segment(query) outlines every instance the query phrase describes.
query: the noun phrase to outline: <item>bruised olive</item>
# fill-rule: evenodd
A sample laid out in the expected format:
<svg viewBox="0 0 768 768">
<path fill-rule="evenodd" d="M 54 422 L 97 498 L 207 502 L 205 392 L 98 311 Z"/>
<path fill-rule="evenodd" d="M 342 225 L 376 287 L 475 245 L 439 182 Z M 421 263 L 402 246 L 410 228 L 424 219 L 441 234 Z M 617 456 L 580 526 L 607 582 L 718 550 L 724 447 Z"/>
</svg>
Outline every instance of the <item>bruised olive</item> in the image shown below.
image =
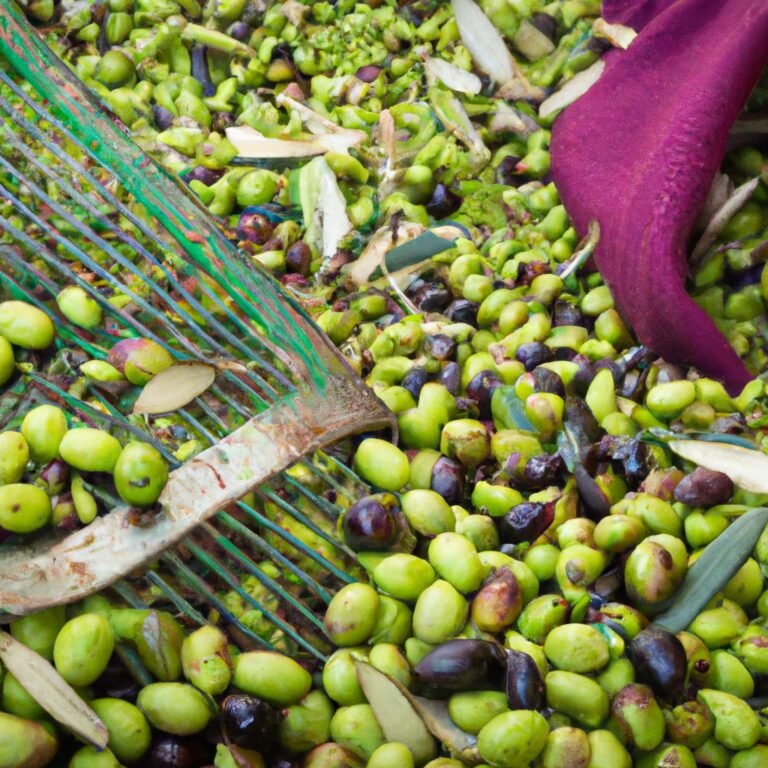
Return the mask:
<svg viewBox="0 0 768 768">
<path fill-rule="evenodd" d="M 435 463 L 432 470 L 431 489 L 443 497 L 451 505 L 460 504 L 464 491 L 464 471 L 460 464 L 449 457 L 441 456 Z"/>
<path fill-rule="evenodd" d="M 413 281 L 417 284 L 413 288 L 408 290 L 407 295 L 418 308 L 424 312 L 435 312 L 442 311 L 451 302 L 451 294 L 448 288 L 443 283 L 435 282 Z"/>
<path fill-rule="evenodd" d="M 522 651 L 507 649 L 505 688 L 510 710 L 527 709 L 539 710 L 544 702 L 545 685 L 540 670 L 534 659 L 528 654 Z"/>
<path fill-rule="evenodd" d="M 685 650 L 679 639 L 673 634 L 659 627 L 649 627 L 641 632 L 627 647 L 627 654 L 636 670 L 637 680 L 650 686 L 654 693 L 661 698 L 675 700 L 682 696 L 687 668 L 687 659 Z"/>
<path fill-rule="evenodd" d="M 674 493 L 675 500 L 693 507 L 698 506 L 710 506 L 727 503 L 733 494 L 734 488 L 733 482 L 726 474 L 701 467 L 697 467 L 695 470 L 681 480 L 676 487 Z"/>
<path fill-rule="evenodd" d="M 260 750 L 270 747 L 276 734 L 280 719 L 280 715 L 270 704 L 256 697 L 243 694 L 229 695 L 221 705 L 223 729 L 231 742 L 247 749 Z"/>
<path fill-rule="evenodd" d="M 521 362 L 527 371 L 533 371 L 538 365 L 554 360 L 554 354 L 551 349 L 541 342 L 534 341 L 522 344 L 518 347 L 515 356 L 518 361 Z"/>
<path fill-rule="evenodd" d="M 462 198 L 456 194 L 448 187 L 442 183 L 438 183 L 435 188 L 431 198 L 425 205 L 427 212 L 436 219 L 444 218 L 455 212 L 462 205 Z"/>
<path fill-rule="evenodd" d="M 558 36 L 558 22 L 552 15 L 542 12 L 538 12 L 531 15 L 530 20 L 531 24 L 540 32 L 550 40 L 556 43 Z"/>
<path fill-rule="evenodd" d="M 345 544 L 356 552 L 385 550 L 394 543 L 398 535 L 398 527 L 395 516 L 398 506 L 396 497 L 388 492 L 363 497 L 354 503 L 344 514 L 341 520 L 342 537 Z"/>
<path fill-rule="evenodd" d="M 466 388 L 466 395 L 477 404 L 481 419 L 487 420 L 491 418 L 491 400 L 493 393 L 502 383 L 498 376 L 491 371 L 482 371 L 472 378 Z"/>
<path fill-rule="evenodd" d="M 147 768 L 198 768 L 209 763 L 212 759 L 211 748 L 197 738 L 185 738 L 163 734 L 159 734 L 157 739 L 153 742 L 148 753 L 144 756 L 143 761 Z"/>
<path fill-rule="evenodd" d="M 559 453 L 553 454 L 543 454 L 531 457 L 525 465 L 523 472 L 523 478 L 527 487 L 538 489 L 542 489 L 558 483 L 558 479 L 562 471 L 565 469 L 565 465 Z"/>
<path fill-rule="evenodd" d="M 447 360 L 453 356 L 456 350 L 456 342 L 449 336 L 445 334 L 433 334 L 426 337 L 424 341 L 424 349 L 425 353 L 441 361 Z"/>
<path fill-rule="evenodd" d="M 505 667 L 505 651 L 497 644 L 482 640 L 470 639 L 454 639 L 441 644 L 424 656 L 414 669 L 414 678 L 424 686 L 424 693 L 439 696 L 447 692 L 479 689 L 486 686 L 499 687 Z"/>
<path fill-rule="evenodd" d="M 547 529 L 554 519 L 554 511 L 555 505 L 552 501 L 547 503 L 535 502 L 524 502 L 511 508 L 504 517 L 499 520 L 499 534 L 503 543 L 517 543 L 533 541 Z"/>
<path fill-rule="evenodd" d="M 241 240 L 246 240 L 261 246 L 270 239 L 274 228 L 272 224 L 267 217 L 259 213 L 252 212 L 252 213 L 243 212 L 240 216 L 237 225 L 237 237 Z"/>
<path fill-rule="evenodd" d="M 566 396 L 565 387 L 562 379 L 556 372 L 540 367 L 533 370 L 534 386 L 534 391 L 539 392 L 555 394 L 563 398 Z"/>
</svg>

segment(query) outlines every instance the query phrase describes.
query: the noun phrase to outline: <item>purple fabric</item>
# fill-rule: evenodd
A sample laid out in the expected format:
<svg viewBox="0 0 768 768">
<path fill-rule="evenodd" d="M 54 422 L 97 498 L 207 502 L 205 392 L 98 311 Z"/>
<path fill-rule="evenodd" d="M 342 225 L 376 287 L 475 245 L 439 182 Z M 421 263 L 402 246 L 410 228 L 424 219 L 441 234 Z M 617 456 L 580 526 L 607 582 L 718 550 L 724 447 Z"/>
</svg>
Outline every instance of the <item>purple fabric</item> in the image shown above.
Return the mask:
<svg viewBox="0 0 768 768">
<path fill-rule="evenodd" d="M 604 3 L 610 19 L 647 23 L 628 50 L 607 53 L 605 73 L 589 92 L 562 112 L 553 125 L 552 148 L 553 178 L 579 233 L 585 233 L 589 220 L 598 219 L 602 237 L 594 258 L 616 300 L 617 306 L 642 342 L 669 361 L 695 366 L 705 373 L 722 380 L 730 393 L 737 393 L 752 376 L 710 318 L 686 293 L 687 249 L 692 228 L 723 158 L 728 133 L 768 60 L 768 0 L 691 0 L 632 2 L 619 0 Z"/>
</svg>

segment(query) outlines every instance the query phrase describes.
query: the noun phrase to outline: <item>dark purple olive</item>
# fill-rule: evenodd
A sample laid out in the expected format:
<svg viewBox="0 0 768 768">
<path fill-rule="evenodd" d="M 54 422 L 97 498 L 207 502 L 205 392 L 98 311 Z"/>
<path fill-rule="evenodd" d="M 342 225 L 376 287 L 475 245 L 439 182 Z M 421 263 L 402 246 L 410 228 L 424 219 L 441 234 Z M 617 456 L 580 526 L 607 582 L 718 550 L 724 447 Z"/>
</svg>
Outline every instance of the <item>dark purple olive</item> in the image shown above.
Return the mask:
<svg viewBox="0 0 768 768">
<path fill-rule="evenodd" d="M 285 255 L 285 260 L 286 270 L 290 273 L 294 273 L 299 274 L 305 277 L 309 277 L 311 266 L 311 251 L 309 247 L 304 241 L 300 240 L 289 247 Z"/>
<path fill-rule="evenodd" d="M 559 300 L 555 302 L 553 309 L 553 326 L 565 326 L 582 325 L 585 320 L 578 306 L 570 302 Z"/>
<path fill-rule="evenodd" d="M 493 393 L 496 389 L 502 385 L 501 379 L 497 375 L 491 371 L 486 370 L 476 374 L 466 387 L 466 396 L 476 403 L 478 407 L 481 420 L 489 420 L 491 417 L 491 401 Z"/>
<path fill-rule="evenodd" d="M 197 166 L 185 173 L 183 178 L 186 183 L 189 183 L 194 180 L 198 181 L 208 186 L 213 185 L 216 181 L 220 179 L 224 172 L 224 169 L 211 169 L 204 166 Z"/>
<path fill-rule="evenodd" d="M 445 334 L 433 334 L 426 337 L 424 341 L 424 352 L 438 360 L 443 361 L 450 359 L 455 353 L 457 345 L 453 339 Z"/>
<path fill-rule="evenodd" d="M 625 477 L 630 487 L 635 487 L 641 483 L 649 473 L 655 464 L 655 460 L 649 445 L 638 440 L 631 440 L 619 456 L 622 462 Z"/>
<path fill-rule="evenodd" d="M 556 42 L 558 35 L 558 22 L 554 17 L 546 13 L 539 12 L 531 14 L 530 22 L 533 26 L 550 40 Z"/>
<path fill-rule="evenodd" d="M 564 422 L 570 432 L 573 436 L 579 448 L 583 448 L 599 440 L 602 433 L 600 426 L 588 405 L 580 398 L 570 396 L 565 399 L 565 411 Z"/>
<path fill-rule="evenodd" d="M 406 294 L 411 301 L 423 312 L 437 312 L 441 311 L 447 307 L 451 301 L 451 295 L 450 291 L 445 284 L 439 281 L 435 281 L 427 282 L 423 280 L 417 279 L 407 289 Z"/>
<path fill-rule="evenodd" d="M 461 379 L 461 369 L 457 362 L 448 362 L 442 369 L 439 375 L 438 380 L 452 395 L 456 396 L 460 391 Z"/>
<path fill-rule="evenodd" d="M 246 240 L 261 246 L 269 240 L 273 232 L 274 226 L 267 217 L 259 213 L 251 213 L 244 211 L 240 216 L 237 225 L 237 235 L 240 240 Z"/>
<path fill-rule="evenodd" d="M 546 530 L 554 519 L 554 502 L 541 503 L 537 502 L 524 502 L 511 508 L 499 521 L 498 528 L 501 541 L 505 543 L 511 543 L 532 542 Z"/>
<path fill-rule="evenodd" d="M 525 285 L 530 285 L 536 277 L 539 277 L 540 275 L 550 273 L 550 268 L 547 262 L 539 261 L 532 261 L 519 264 L 517 279 L 518 283 Z"/>
<path fill-rule="evenodd" d="M 441 219 L 449 216 L 459 209 L 462 203 L 462 198 L 456 194 L 448 187 L 442 183 L 438 183 L 435 188 L 431 198 L 425 205 L 427 212 L 436 219 Z"/>
<path fill-rule="evenodd" d="M 724 473 L 699 467 L 682 479 L 675 489 L 674 496 L 676 500 L 690 506 L 712 506 L 727 503 L 733 494 L 734 490 L 734 485 L 731 479 Z"/>
<path fill-rule="evenodd" d="M 216 91 L 216 87 L 211 80 L 207 59 L 207 46 L 195 45 L 192 49 L 190 57 L 191 65 L 191 75 L 203 88 L 203 95 L 209 97 L 214 95 Z"/>
<path fill-rule="evenodd" d="M 471 690 L 486 687 L 500 687 L 505 669 L 505 650 L 498 644 L 482 640 L 470 639 L 457 639 L 445 642 L 427 654 L 415 667 L 414 676 L 427 695 L 442 696 L 449 692 Z"/>
<path fill-rule="evenodd" d="M 533 370 L 534 384 L 534 391 L 539 392 L 552 393 L 564 398 L 566 394 L 565 386 L 561 377 L 556 373 L 546 368 L 539 367 Z"/>
<path fill-rule="evenodd" d="M 528 342 L 519 346 L 515 354 L 516 359 L 521 362 L 527 371 L 533 371 L 535 368 L 543 363 L 550 362 L 554 357 L 553 351 L 543 343 L 539 342 Z"/>
<path fill-rule="evenodd" d="M 579 368 L 574 375 L 571 381 L 571 387 L 575 394 L 584 397 L 597 372 L 595 364 L 586 358 L 582 360 L 575 360 L 579 364 Z"/>
<path fill-rule="evenodd" d="M 435 463 L 432 470 L 431 489 L 440 495 L 451 505 L 460 504 L 464 493 L 464 471 L 462 465 L 446 456 L 440 456 Z"/>
<path fill-rule="evenodd" d="M 395 515 L 399 509 L 397 499 L 393 494 L 381 493 L 363 497 L 354 502 L 344 514 L 340 523 L 343 542 L 356 552 L 386 550 L 397 540 L 399 529 Z"/>
<path fill-rule="evenodd" d="M 63 491 L 69 480 L 70 474 L 69 465 L 59 459 L 53 459 L 42 471 L 40 475 L 40 480 L 45 484 L 47 493 L 51 496 L 57 495 Z"/>
<path fill-rule="evenodd" d="M 535 456 L 528 460 L 523 471 L 523 476 L 526 486 L 533 489 L 542 489 L 552 485 L 556 485 L 565 467 L 562 457 L 557 453 L 553 454 L 543 454 Z"/>
<path fill-rule="evenodd" d="M 155 127 L 159 131 L 164 131 L 170 128 L 173 124 L 174 116 L 169 110 L 158 104 L 152 105 L 152 115 Z"/>
<path fill-rule="evenodd" d="M 237 21 L 230 28 L 228 34 L 235 39 L 241 42 L 247 42 L 251 36 L 252 32 L 251 27 L 246 23 L 242 21 Z"/>
<path fill-rule="evenodd" d="M 517 166 L 522 157 L 512 155 L 508 155 L 501 160 L 497 166 L 495 172 L 495 179 L 497 183 L 509 186 L 519 186 L 527 181 L 526 177 L 517 171 Z"/>
<path fill-rule="evenodd" d="M 281 715 L 268 703 L 256 697 L 244 694 L 236 694 L 226 697 L 221 706 L 221 715 L 223 728 L 226 735 L 231 742 L 246 749 L 263 750 L 271 746 L 275 738 Z"/>
<path fill-rule="evenodd" d="M 619 567 L 615 567 L 599 576 L 589 589 L 590 593 L 595 600 L 593 607 L 597 607 L 601 606 L 606 602 L 614 602 L 623 599 L 623 570 Z"/>
<path fill-rule="evenodd" d="M 401 386 L 410 392 L 414 399 L 418 400 L 419 395 L 423 386 L 429 381 L 429 374 L 423 366 L 413 366 L 405 375 L 401 381 Z"/>
<path fill-rule="evenodd" d="M 455 299 L 447 308 L 445 312 L 446 316 L 451 322 L 464 323 L 477 327 L 477 315 L 479 307 L 477 303 L 464 299 Z"/>
<path fill-rule="evenodd" d="M 505 690 L 510 710 L 524 709 L 531 710 L 540 710 L 544 700 L 544 682 L 537 664 L 530 655 L 521 651 L 507 649 L 506 654 L 507 658 L 506 663 Z"/>
<path fill-rule="evenodd" d="M 152 743 L 149 751 L 142 760 L 142 764 L 147 768 L 201 768 L 209 764 L 213 758 L 213 749 L 198 738 L 184 738 L 168 735 L 159 735 Z"/>
<path fill-rule="evenodd" d="M 627 655 L 634 666 L 637 680 L 650 686 L 656 695 L 666 700 L 676 700 L 682 695 L 687 668 L 687 657 L 683 645 L 675 635 L 659 627 L 649 627 L 638 634 L 627 647 Z"/>
<path fill-rule="evenodd" d="M 761 262 L 751 267 L 734 273 L 730 273 L 726 279 L 733 290 L 740 290 L 748 286 L 760 283 L 765 264 Z"/>
<path fill-rule="evenodd" d="M 365 65 L 358 69 L 355 75 L 360 81 L 367 83 L 372 83 L 380 75 L 382 68 L 376 65 Z"/>
</svg>

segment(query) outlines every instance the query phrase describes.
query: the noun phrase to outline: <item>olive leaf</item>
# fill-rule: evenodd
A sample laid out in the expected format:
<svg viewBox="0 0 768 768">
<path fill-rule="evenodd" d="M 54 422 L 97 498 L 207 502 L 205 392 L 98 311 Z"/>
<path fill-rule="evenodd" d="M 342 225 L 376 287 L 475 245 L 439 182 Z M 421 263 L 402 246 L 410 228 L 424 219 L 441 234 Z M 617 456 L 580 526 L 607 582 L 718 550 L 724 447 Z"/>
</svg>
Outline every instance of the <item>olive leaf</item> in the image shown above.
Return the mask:
<svg viewBox="0 0 768 768">
<path fill-rule="evenodd" d="M 586 69 L 578 73 L 539 105 L 539 117 L 543 118 L 548 117 L 571 104 L 585 94 L 600 78 L 605 67 L 604 61 L 600 59 Z"/>
<path fill-rule="evenodd" d="M 670 608 L 655 618 L 653 624 L 674 633 L 684 630 L 710 601 L 745 563 L 768 521 L 768 508 L 757 507 L 748 511 L 736 520 L 706 548 L 690 569 L 682 586 L 675 595 Z"/>
<path fill-rule="evenodd" d="M 360 659 L 355 659 L 355 665 L 358 679 L 362 689 L 387 739 L 405 744 L 412 751 L 416 764 L 421 764 L 436 756 L 436 737 L 446 748 L 466 762 L 473 764 L 481 762 L 476 747 L 476 738 L 458 728 L 450 718 L 446 703 L 423 698 L 410 693 L 402 684 Z"/>
<path fill-rule="evenodd" d="M 247 158 L 272 159 L 293 158 L 311 158 L 323 154 L 327 151 L 325 147 L 311 141 L 278 139 L 266 137 L 254 129 L 247 126 L 238 126 L 225 129 L 227 138 L 235 147 L 239 156 Z"/>
<path fill-rule="evenodd" d="M 725 473 L 739 488 L 756 493 L 768 493 L 768 456 L 761 451 L 724 443 L 695 440 L 672 440 L 667 443 L 672 451 L 683 458 L 707 469 Z"/>
<path fill-rule="evenodd" d="M 0 631 L 0 659 L 11 673 L 15 676 L 27 692 L 59 723 L 76 735 L 99 749 L 105 749 L 110 738 L 107 729 L 95 713 L 66 682 L 48 661 L 6 632 Z"/>
<path fill-rule="evenodd" d="M 195 362 L 181 362 L 175 364 L 153 377 L 143 388 L 133 408 L 133 412 L 139 414 L 155 414 L 171 412 L 184 407 L 210 387 L 215 380 L 216 370 L 213 366 Z"/>
</svg>

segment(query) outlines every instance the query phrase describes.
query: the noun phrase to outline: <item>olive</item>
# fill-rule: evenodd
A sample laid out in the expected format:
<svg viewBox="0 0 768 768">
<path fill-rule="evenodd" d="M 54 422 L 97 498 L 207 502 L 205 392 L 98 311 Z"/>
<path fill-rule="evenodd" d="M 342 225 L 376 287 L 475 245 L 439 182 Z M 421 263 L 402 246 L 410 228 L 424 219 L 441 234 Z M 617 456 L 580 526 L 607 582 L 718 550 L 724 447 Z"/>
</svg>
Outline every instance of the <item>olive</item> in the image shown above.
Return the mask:
<svg viewBox="0 0 768 768">
<path fill-rule="evenodd" d="M 533 541 L 547 529 L 554 519 L 554 502 L 543 503 L 539 502 L 524 502 L 511 508 L 499 522 L 499 534 L 503 543 L 517 543 Z"/>
<path fill-rule="evenodd" d="M 556 42 L 558 38 L 558 22 L 553 16 L 547 13 L 539 12 L 531 14 L 530 23 L 540 32 L 553 42 Z"/>
<path fill-rule="evenodd" d="M 382 71 L 381 66 L 370 64 L 359 67 L 355 75 L 356 77 L 363 82 L 368 83 L 375 81 Z"/>
<path fill-rule="evenodd" d="M 427 212 L 432 216 L 437 219 L 445 218 L 458 210 L 462 203 L 462 198 L 456 194 L 448 187 L 442 183 L 438 183 L 435 188 L 431 198 L 425 205 Z"/>
<path fill-rule="evenodd" d="M 270 239 L 274 228 L 273 225 L 266 216 L 256 212 L 248 213 L 244 212 L 239 218 L 237 225 L 237 237 L 241 240 L 246 240 L 261 246 Z"/>
<path fill-rule="evenodd" d="M 439 281 L 429 282 L 417 279 L 407 291 L 407 295 L 420 310 L 424 312 L 438 312 L 443 310 L 451 301 L 451 293 L 445 284 Z"/>
<path fill-rule="evenodd" d="M 549 486 L 557 484 L 559 476 L 566 467 L 559 453 L 554 454 L 543 454 L 531 457 L 525 465 L 523 472 L 523 477 L 526 487 L 537 489 L 543 489 Z"/>
<path fill-rule="evenodd" d="M 565 386 L 561 377 L 553 371 L 540 367 L 533 370 L 534 386 L 534 391 L 555 394 L 565 399 L 566 393 Z"/>
<path fill-rule="evenodd" d="M 410 392 L 417 400 L 422 388 L 426 384 L 429 379 L 429 374 L 423 366 L 417 366 L 410 368 L 401 381 L 401 386 Z"/>
<path fill-rule="evenodd" d="M 533 371 L 538 365 L 554 360 L 554 354 L 551 349 L 541 342 L 534 341 L 521 344 L 515 354 L 516 359 L 521 362 L 527 371 Z"/>
<path fill-rule="evenodd" d="M 674 494 L 675 500 L 693 507 L 698 506 L 712 506 L 727 503 L 733 494 L 734 485 L 731 479 L 724 473 L 701 467 L 697 467 L 694 471 L 682 479 L 675 488 Z"/>
<path fill-rule="evenodd" d="M 578 306 L 570 302 L 562 300 L 557 300 L 554 305 L 553 312 L 553 326 L 557 327 L 562 326 L 575 326 L 584 325 L 584 318 L 582 313 Z"/>
<path fill-rule="evenodd" d="M 426 354 L 430 355 L 436 359 L 442 361 L 450 359 L 455 353 L 456 349 L 456 342 L 449 336 L 445 334 L 433 334 L 426 337 L 424 341 L 424 350 Z"/>
<path fill-rule="evenodd" d="M 212 185 L 223 175 L 224 171 L 220 169 L 213 169 L 202 166 L 196 166 L 182 176 L 184 180 L 188 184 L 192 181 L 198 181 L 208 186 Z M 159 109 L 163 109 L 161 106 Z"/>
<path fill-rule="evenodd" d="M 545 689 L 544 682 L 539 668 L 534 659 L 528 654 L 522 651 L 507 649 L 505 688 L 510 710 L 527 709 L 539 710 L 543 704 Z"/>
<path fill-rule="evenodd" d="M 280 719 L 278 711 L 265 701 L 256 697 L 244 694 L 237 694 L 226 697 L 221 706 L 223 729 L 231 742 L 246 749 L 261 750 L 268 748 L 273 742 L 276 735 Z"/>
<path fill-rule="evenodd" d="M 634 666 L 638 681 L 647 684 L 661 699 L 676 700 L 682 696 L 687 668 L 687 657 L 683 645 L 675 635 L 659 627 L 649 627 L 634 638 L 627 648 L 627 654 Z"/>
<path fill-rule="evenodd" d="M 446 308 L 445 313 L 446 316 L 451 322 L 462 323 L 477 327 L 477 314 L 480 306 L 475 302 L 463 299 L 456 299 Z"/>
<path fill-rule="evenodd" d="M 303 240 L 299 240 L 288 248 L 285 255 L 285 260 L 286 270 L 291 273 L 296 273 L 306 277 L 310 275 L 311 261 L 311 251 L 309 247 Z"/>
<path fill-rule="evenodd" d="M 438 383 L 442 384 L 454 396 L 458 394 L 460 390 L 461 378 L 461 369 L 457 362 L 449 362 L 444 366 L 439 375 L 438 379 Z"/>
<path fill-rule="evenodd" d="M 356 552 L 385 550 L 397 540 L 399 528 L 394 513 L 399 511 L 397 499 L 393 494 L 383 493 L 363 497 L 352 504 L 341 519 L 342 538 L 346 545 Z"/>
<path fill-rule="evenodd" d="M 502 383 L 499 377 L 491 371 L 486 370 L 476 374 L 468 384 L 466 388 L 466 395 L 477 404 L 479 410 L 480 418 L 488 421 L 491 417 L 491 401 L 493 393 Z"/>
<path fill-rule="evenodd" d="M 213 758 L 211 748 L 198 738 L 185 738 L 164 734 L 159 734 L 142 761 L 149 768 L 200 768 L 210 763 Z"/>
<path fill-rule="evenodd" d="M 424 656 L 414 668 L 414 677 L 423 687 L 425 694 L 439 697 L 448 692 L 478 689 L 489 686 L 497 689 L 500 685 L 506 662 L 504 649 L 497 644 L 483 640 L 469 639 L 454 639 L 441 644 Z"/>
<path fill-rule="evenodd" d="M 173 114 L 168 109 L 156 103 L 152 108 L 152 115 L 155 127 L 158 131 L 163 131 L 168 129 L 172 126 L 174 118 Z M 188 183 L 195 179 L 190 173 L 184 176 L 184 180 Z"/>
<path fill-rule="evenodd" d="M 431 489 L 443 497 L 451 505 L 460 503 L 464 493 L 464 471 L 462 466 L 454 460 L 445 456 L 440 456 L 435 463 L 432 470 Z"/>
</svg>

